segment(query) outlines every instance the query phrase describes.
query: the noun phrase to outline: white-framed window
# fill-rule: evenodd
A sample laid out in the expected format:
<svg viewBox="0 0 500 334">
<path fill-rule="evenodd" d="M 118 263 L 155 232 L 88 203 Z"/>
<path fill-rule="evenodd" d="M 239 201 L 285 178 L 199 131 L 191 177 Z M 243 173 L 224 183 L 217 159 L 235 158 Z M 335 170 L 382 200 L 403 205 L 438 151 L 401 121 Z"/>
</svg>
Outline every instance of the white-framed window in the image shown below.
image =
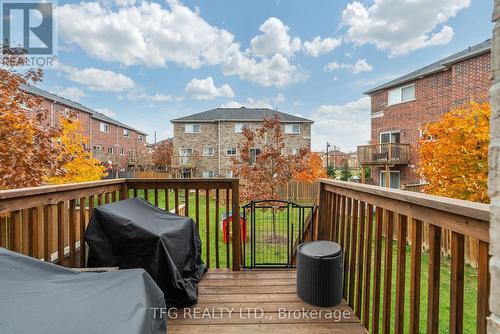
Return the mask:
<svg viewBox="0 0 500 334">
<path fill-rule="evenodd" d="M 128 156 L 130 157 L 134 156 L 134 151 L 133 150 L 129 150 L 128 152 Z"/>
<path fill-rule="evenodd" d="M 244 128 L 248 128 L 249 130 L 250 126 L 249 125 L 242 123 L 235 123 L 235 133 L 242 133 Z"/>
<path fill-rule="evenodd" d="M 203 171 L 203 178 L 211 178 L 215 177 L 215 172 L 213 171 Z"/>
<path fill-rule="evenodd" d="M 234 176 L 232 171 L 228 171 L 227 173 L 226 171 L 226 178 L 233 178 Z"/>
<path fill-rule="evenodd" d="M 126 155 L 125 154 L 125 149 L 124 148 L 120 148 L 119 150 L 119 154 L 122 156 Z"/>
<path fill-rule="evenodd" d="M 410 84 L 412 85 L 408 85 L 399 87 L 389 90 L 388 95 L 388 105 L 392 105 L 404 102 L 415 100 L 415 84 Z"/>
<path fill-rule="evenodd" d="M 181 148 L 180 151 L 180 163 L 184 165 L 189 163 L 190 157 L 191 157 L 193 153 L 193 149 L 191 148 Z"/>
<path fill-rule="evenodd" d="M 105 133 L 109 133 L 110 125 L 106 123 L 102 122 L 100 124 L 100 131 Z"/>
<path fill-rule="evenodd" d="M 390 171 L 390 188 L 396 189 L 400 189 L 400 171 Z M 379 180 L 380 180 L 379 184 L 382 188 L 386 186 L 386 173 L 384 170 L 380 170 L 380 176 Z"/>
<path fill-rule="evenodd" d="M 107 152 L 109 154 L 114 154 L 114 148 L 112 147 L 108 147 Z"/>
<path fill-rule="evenodd" d="M 285 133 L 288 134 L 300 134 L 300 124 L 285 124 Z"/>
<path fill-rule="evenodd" d="M 214 148 L 210 147 L 206 148 L 204 148 L 203 151 L 203 156 L 214 156 Z"/>
<path fill-rule="evenodd" d="M 226 149 L 226 155 L 229 156 L 235 156 L 237 153 L 237 149 L 234 147 L 230 147 Z"/>
<path fill-rule="evenodd" d="M 201 133 L 201 125 L 199 124 L 185 124 L 185 133 Z"/>
<path fill-rule="evenodd" d="M 127 138 L 130 138 L 130 130 L 126 129 L 123 129 L 123 136 Z"/>
<path fill-rule="evenodd" d="M 295 148 L 292 148 L 291 151 L 292 156 L 293 155 L 297 155 L 299 153 L 299 149 Z"/>
<path fill-rule="evenodd" d="M 138 141 L 143 142 L 144 140 L 144 135 L 140 134 L 138 136 Z"/>
<path fill-rule="evenodd" d="M 96 150 L 101 151 L 102 150 L 102 146 L 100 145 L 96 145 L 98 144 L 94 145 L 93 144 L 93 149 Z"/>
<path fill-rule="evenodd" d="M 386 132 L 381 132 L 380 135 L 380 143 L 400 143 L 400 132 L 398 131 L 388 131 Z"/>
<path fill-rule="evenodd" d="M 256 163 L 256 158 L 261 152 L 260 148 L 254 148 L 250 149 L 250 163 L 252 164 Z"/>
</svg>

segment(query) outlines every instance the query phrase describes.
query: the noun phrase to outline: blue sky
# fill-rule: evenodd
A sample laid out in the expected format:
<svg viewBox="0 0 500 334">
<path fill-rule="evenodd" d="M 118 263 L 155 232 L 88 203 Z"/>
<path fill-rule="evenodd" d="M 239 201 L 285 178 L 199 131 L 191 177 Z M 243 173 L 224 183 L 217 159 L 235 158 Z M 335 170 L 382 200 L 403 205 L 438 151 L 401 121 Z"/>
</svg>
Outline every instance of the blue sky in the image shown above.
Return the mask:
<svg viewBox="0 0 500 334">
<path fill-rule="evenodd" d="M 158 140 L 173 135 L 170 119 L 222 106 L 269 107 L 315 120 L 312 141 L 314 149 L 323 149 L 326 140 L 346 151 L 368 142 L 370 135 L 369 99 L 362 92 L 386 81 L 489 38 L 492 28 L 491 22 L 492 1 L 476 0 L 392 0 L 356 1 L 254 0 L 250 1 L 208 0 L 144 2 L 129 0 L 106 0 L 98 2 L 60 1 L 56 12 L 59 26 L 59 64 L 57 69 L 47 70 L 41 88 L 75 100 L 149 133 L 150 143 L 156 130 Z"/>
</svg>

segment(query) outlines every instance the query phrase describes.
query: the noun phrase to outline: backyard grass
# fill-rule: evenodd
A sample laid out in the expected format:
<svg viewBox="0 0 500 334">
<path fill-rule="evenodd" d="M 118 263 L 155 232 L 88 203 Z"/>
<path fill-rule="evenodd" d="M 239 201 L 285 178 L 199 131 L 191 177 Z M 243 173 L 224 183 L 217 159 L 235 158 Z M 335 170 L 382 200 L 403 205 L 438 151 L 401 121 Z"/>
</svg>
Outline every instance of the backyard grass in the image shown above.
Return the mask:
<svg viewBox="0 0 500 334">
<path fill-rule="evenodd" d="M 226 247 L 229 247 L 229 254 L 231 257 L 231 244 L 224 244 L 221 226 L 221 220 L 226 211 L 224 203 L 219 203 L 219 217 L 215 217 L 215 199 L 210 196 L 209 209 L 210 224 L 208 235 L 206 231 L 206 201 L 205 194 L 200 191 L 199 202 L 199 230 L 202 241 L 202 258 L 207 264 L 207 234 L 210 240 L 209 244 L 210 254 L 210 268 L 223 268 L 230 267 L 231 261 L 226 258 Z M 464 320 L 463 329 L 464 333 L 476 332 L 477 281 L 477 270 L 465 264 L 464 287 Z M 267 221 L 266 226 L 261 227 L 262 236 L 260 245 L 256 250 L 256 259 L 272 259 L 277 262 L 286 262 L 287 256 L 286 247 L 275 240 L 262 241 L 262 238 L 267 238 L 271 235 L 269 221 L 268 213 L 257 213 L 256 219 L 257 223 Z M 451 272 L 450 259 L 442 256 L 440 275 L 440 294 L 439 333 L 449 332 L 450 290 L 450 276 Z M 423 251 L 421 259 L 420 319 L 420 332 L 427 332 L 427 301 L 428 279 L 428 266 L 429 260 L 427 251 Z M 405 324 L 404 333 L 409 331 L 410 279 L 411 275 L 410 268 L 410 246 L 406 246 L 405 302 L 404 309 Z M 394 324 L 396 284 L 396 256 L 398 241 L 393 241 L 392 285 L 391 304 L 391 332 L 394 332 Z M 282 219 L 285 211 L 277 212 L 275 219 L 277 234 L 282 235 L 286 233 L 286 219 Z M 250 245 L 249 240 L 251 223 L 247 222 L 247 242 L 244 247 L 246 264 L 250 264 Z M 189 216 L 195 220 L 195 193 L 189 193 Z M 384 239 L 382 244 L 381 275 L 381 287 L 384 287 L 384 259 L 386 240 Z M 165 194 L 161 189 L 158 193 L 158 204 L 159 208 L 165 208 Z M 371 294 L 373 294 L 374 250 L 374 243 L 372 243 Z M 174 192 L 169 192 L 169 210 L 174 209 Z M 382 321 L 382 312 L 384 303 L 382 290 L 381 292 L 380 325 Z M 154 205 L 154 190 L 149 190 L 148 199 Z M 179 204 L 184 204 L 184 192 L 179 190 Z M 298 228 L 294 228 L 292 243 L 298 234 Z M 144 191 L 138 190 L 138 197 L 144 198 Z M 219 252 L 217 256 L 215 239 L 218 239 Z M 370 313 L 372 309 L 372 298 L 370 298 Z M 370 328 L 372 315 L 370 314 Z M 131 192 L 130 197 L 134 196 Z"/>
</svg>

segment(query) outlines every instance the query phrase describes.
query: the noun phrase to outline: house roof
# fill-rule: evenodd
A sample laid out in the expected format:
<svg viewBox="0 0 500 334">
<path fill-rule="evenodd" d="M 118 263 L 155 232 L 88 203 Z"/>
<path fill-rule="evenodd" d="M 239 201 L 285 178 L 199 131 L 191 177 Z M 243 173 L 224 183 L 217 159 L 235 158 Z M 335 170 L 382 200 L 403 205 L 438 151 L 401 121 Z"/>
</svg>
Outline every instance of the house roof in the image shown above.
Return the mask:
<svg viewBox="0 0 500 334">
<path fill-rule="evenodd" d="M 30 85 L 22 85 L 21 90 L 31 94 L 43 97 L 47 99 L 67 106 L 71 108 L 76 109 L 91 114 L 92 118 L 105 122 L 119 126 L 123 128 L 131 130 L 143 135 L 148 135 L 143 132 L 114 119 L 87 107 L 79 103 L 60 96 L 54 94 L 34 86 Z"/>
<path fill-rule="evenodd" d="M 279 116 L 281 122 L 309 123 L 313 123 L 313 121 L 308 119 L 274 110 L 266 108 L 251 108 L 241 107 L 239 108 L 217 108 L 179 118 L 171 120 L 172 123 L 201 122 L 232 121 L 261 121 L 266 117 L 270 117 Z"/>
<path fill-rule="evenodd" d="M 452 65 L 459 62 L 490 52 L 491 46 L 491 40 L 490 39 L 475 45 L 471 46 L 466 49 L 447 57 L 423 67 L 405 75 L 388 82 L 366 91 L 364 94 L 371 94 L 378 91 L 403 84 L 413 80 L 427 76 L 440 71 L 446 70 Z"/>
</svg>

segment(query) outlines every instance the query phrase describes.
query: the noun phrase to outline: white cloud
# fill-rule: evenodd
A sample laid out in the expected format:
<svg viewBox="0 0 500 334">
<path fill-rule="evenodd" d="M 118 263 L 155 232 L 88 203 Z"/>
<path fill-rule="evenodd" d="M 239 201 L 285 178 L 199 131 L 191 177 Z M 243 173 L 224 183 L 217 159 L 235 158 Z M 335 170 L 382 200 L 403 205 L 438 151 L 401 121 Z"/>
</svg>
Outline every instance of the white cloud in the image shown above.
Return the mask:
<svg viewBox="0 0 500 334">
<path fill-rule="evenodd" d="M 312 146 L 314 150 L 323 150 L 327 141 L 336 146 L 344 150 L 355 150 L 356 146 L 366 144 L 370 139 L 370 97 L 363 97 L 357 100 L 341 105 L 323 105 L 316 109 L 316 110 L 310 118 L 315 121 L 313 127 Z"/>
<path fill-rule="evenodd" d="M 330 72 L 334 71 L 338 69 L 344 69 L 349 71 L 353 73 L 354 74 L 358 74 L 364 72 L 369 72 L 373 70 L 373 66 L 367 63 L 366 59 L 360 59 L 355 62 L 357 63 L 351 64 L 339 63 L 335 61 L 331 62 L 326 65 L 325 64 L 324 70 Z"/>
<path fill-rule="evenodd" d="M 410 1 L 392 0 L 377 0 L 370 6 L 355 1 L 347 5 L 342 14 L 342 23 L 348 27 L 346 39 L 358 45 L 370 43 L 375 45 L 378 49 L 388 51 L 390 57 L 403 55 L 418 49 L 438 45 L 447 44 L 452 38 L 454 33 L 452 28 L 443 24 L 453 17 L 461 10 L 470 5 L 470 0 L 414 0 Z"/>
<path fill-rule="evenodd" d="M 248 98 L 243 102 L 233 101 L 228 102 L 221 105 L 222 108 L 237 108 L 241 107 L 254 108 L 265 108 L 274 109 L 274 105 L 276 105 L 285 102 L 286 100 L 285 96 L 280 93 L 273 97 L 260 99 Z"/>
<path fill-rule="evenodd" d="M 74 82 L 87 86 L 89 89 L 99 91 L 106 91 L 119 92 L 133 88 L 135 84 L 133 80 L 124 74 L 117 73 L 107 70 L 103 70 L 95 68 L 89 68 L 81 69 L 61 64 L 59 64 L 55 69 L 65 72 L 68 79 Z"/>
<path fill-rule="evenodd" d="M 270 17 L 261 25 L 259 29 L 263 34 L 255 36 L 250 43 L 251 47 L 250 50 L 254 55 L 261 56 L 271 56 L 275 54 L 281 54 L 285 56 L 290 56 L 292 55 L 301 48 L 301 42 L 299 37 L 291 38 L 288 33 L 289 27 L 284 25 L 282 21 L 275 17 Z"/>
<path fill-rule="evenodd" d="M 169 11 L 157 3 L 143 2 L 114 9 L 104 6 L 100 6 L 98 2 L 83 2 L 79 4 L 67 4 L 57 8 L 56 13 L 59 19 L 60 33 L 66 44 L 77 45 L 92 57 L 102 60 L 116 62 L 126 66 L 143 65 L 150 67 L 164 67 L 171 63 L 195 69 L 205 65 L 221 65 L 224 75 L 237 75 L 241 79 L 267 87 L 272 86 L 281 87 L 308 79 L 307 73 L 298 66 L 290 63 L 288 57 L 300 48 L 300 39 L 288 36 L 288 28 L 278 19 L 269 17 L 260 28 L 263 33 L 252 40 L 255 54 L 250 50 L 242 51 L 239 43 L 234 40 L 234 35 L 228 31 L 211 25 L 201 17 L 198 10 L 194 11 L 175 0 L 168 0 Z M 272 41 L 276 42 L 275 46 L 268 43 Z M 129 4 L 124 0 L 123 5 Z"/>
<path fill-rule="evenodd" d="M 101 109 L 97 109 L 96 111 L 109 117 L 115 117 L 116 115 L 116 113 L 111 110 L 107 108 L 103 108 Z"/>
<path fill-rule="evenodd" d="M 86 96 L 85 92 L 82 90 L 76 87 L 71 86 L 64 89 L 58 91 L 58 94 L 63 97 L 75 101 L 79 102 L 82 97 Z"/>
<path fill-rule="evenodd" d="M 204 79 L 198 79 L 194 78 L 186 85 L 185 90 L 187 94 L 198 100 L 210 100 L 214 99 L 218 97 L 223 97 L 230 98 L 234 97 L 234 93 L 232 89 L 229 85 L 225 84 L 219 87 L 215 86 L 213 78 L 210 76 Z"/>
<path fill-rule="evenodd" d="M 317 35 L 313 40 L 304 42 L 304 48 L 307 55 L 314 57 L 318 57 L 319 55 L 328 53 L 332 51 L 336 48 L 341 45 L 341 39 L 328 38 L 322 39 Z"/>
<path fill-rule="evenodd" d="M 167 95 L 158 93 L 151 95 L 145 93 L 135 92 L 131 92 L 126 95 L 128 100 L 136 102 L 139 101 L 160 102 L 164 102 L 173 100 L 175 98 L 171 95 Z"/>
<path fill-rule="evenodd" d="M 302 69 L 298 66 L 290 63 L 287 58 L 280 54 L 276 54 L 270 58 L 263 58 L 260 62 L 241 53 L 237 53 L 224 64 L 223 69 L 224 74 L 229 75 L 238 75 L 240 79 L 256 83 L 266 87 L 274 86 L 279 87 L 283 87 L 301 81 L 306 80 L 309 76 L 307 72 Z"/>
</svg>

